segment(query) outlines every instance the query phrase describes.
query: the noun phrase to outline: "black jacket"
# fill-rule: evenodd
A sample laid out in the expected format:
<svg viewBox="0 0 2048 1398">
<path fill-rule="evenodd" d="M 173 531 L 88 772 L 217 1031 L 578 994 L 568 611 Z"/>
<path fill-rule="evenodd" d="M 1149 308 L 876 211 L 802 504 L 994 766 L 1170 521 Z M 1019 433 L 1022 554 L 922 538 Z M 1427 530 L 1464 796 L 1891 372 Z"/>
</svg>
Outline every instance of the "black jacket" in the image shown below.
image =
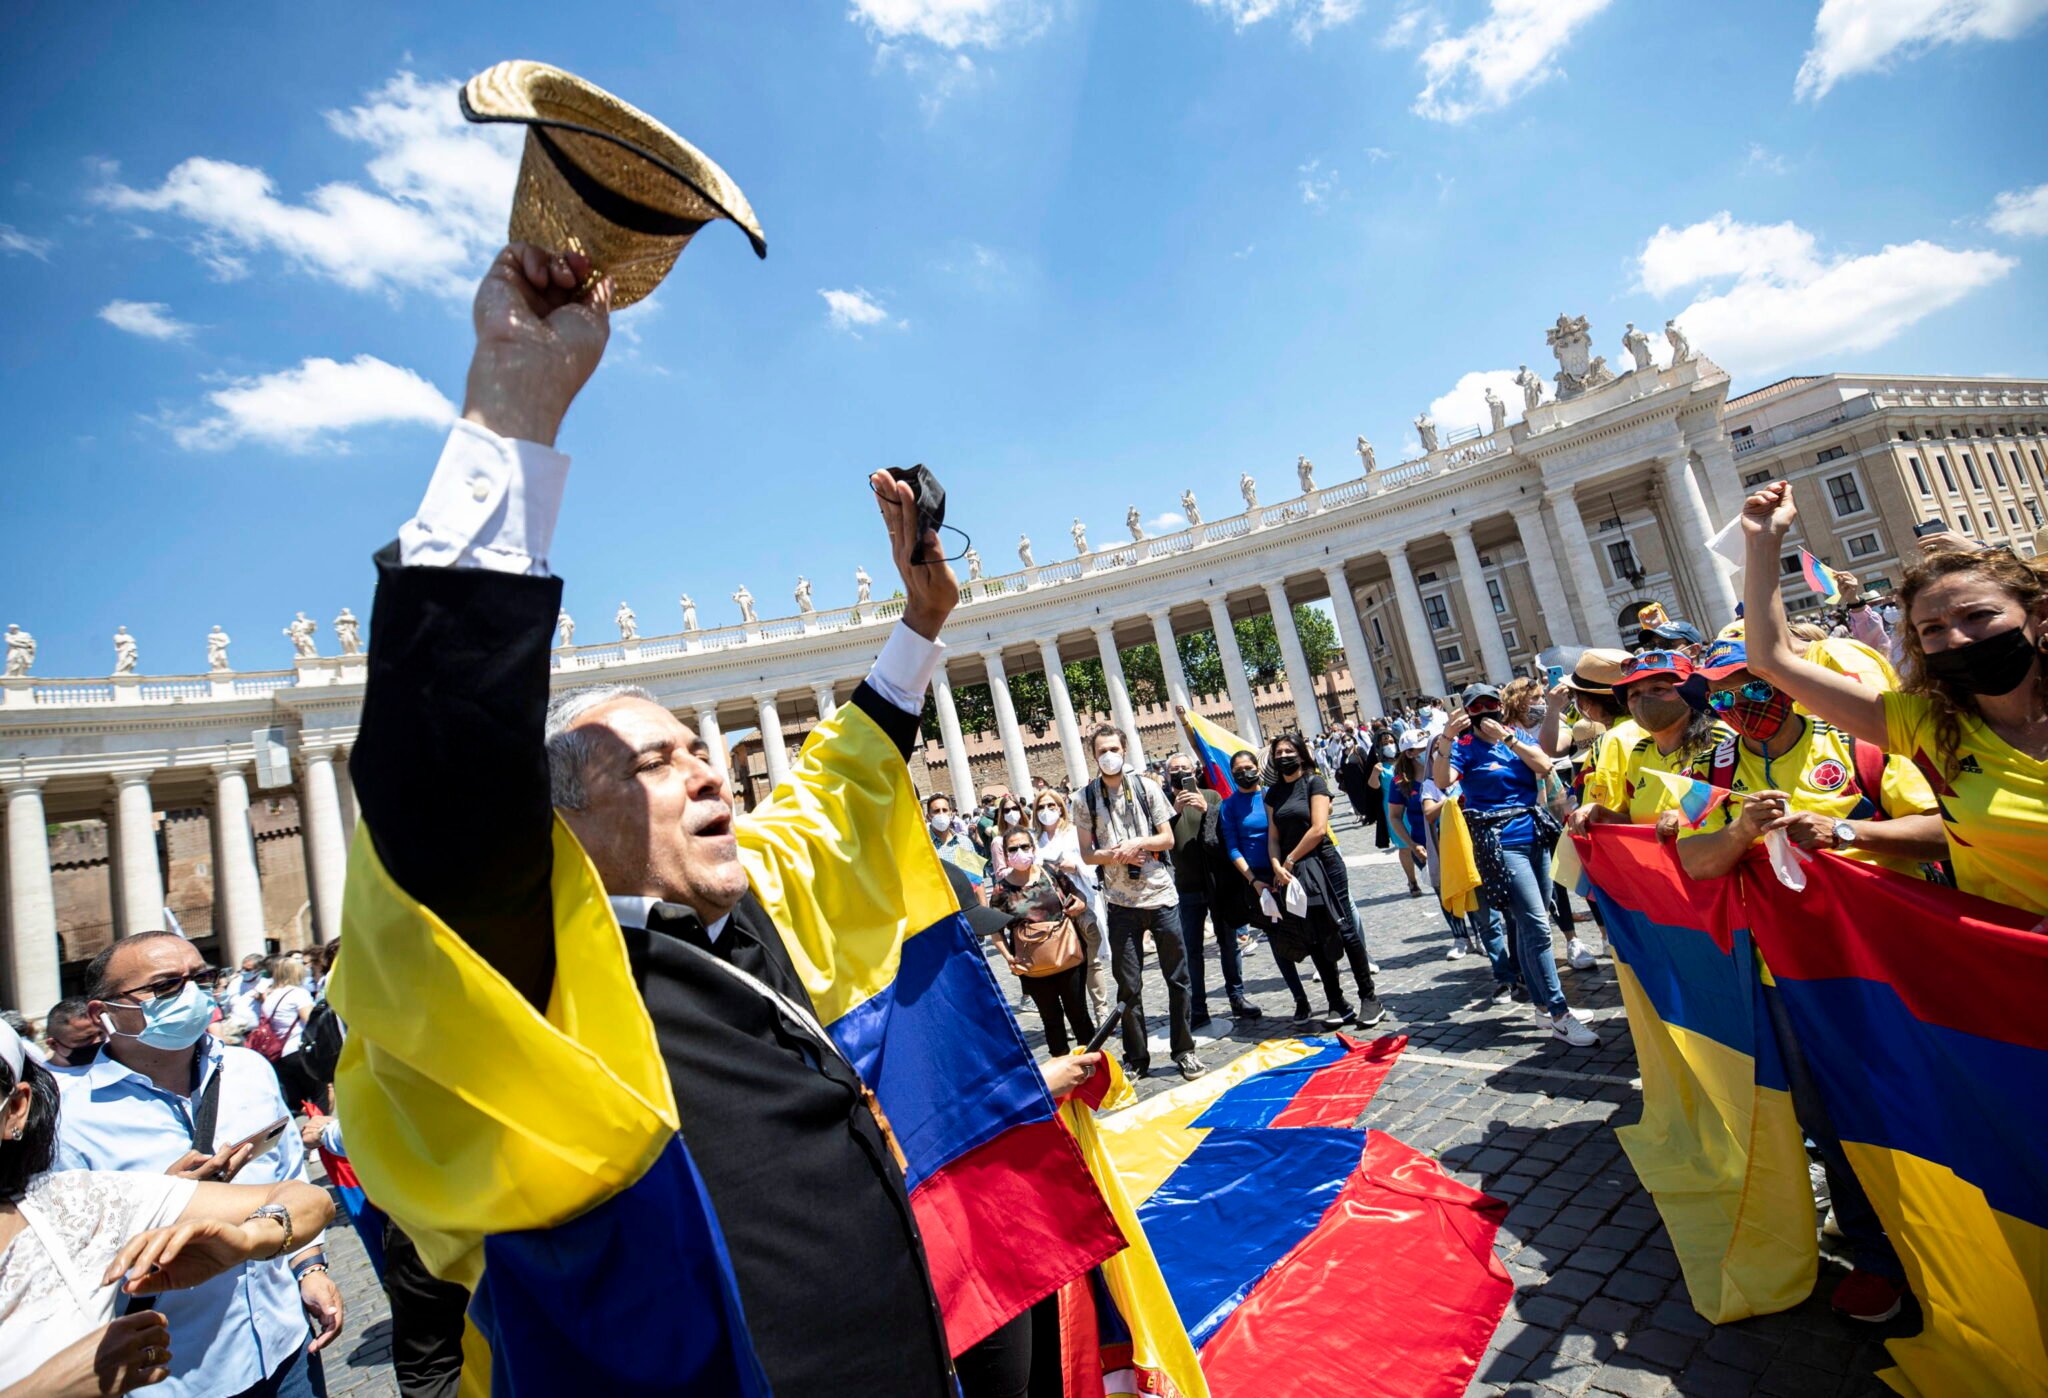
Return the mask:
<svg viewBox="0 0 2048 1398">
<path fill-rule="evenodd" d="M 947 1343 L 902 1177 L 847 1065 L 783 1022 L 763 997 L 709 961 L 723 958 L 803 1004 L 808 998 L 771 919 L 750 892 L 713 945 L 693 921 L 663 932 L 625 929 L 630 961 L 670 1073 L 685 1142 L 703 1177 L 727 1240 L 749 1328 L 777 1398 L 847 1394 L 945 1395 L 953 1392 Z M 350 763 L 361 812 L 387 871 L 538 1005 L 545 1005 L 554 977 L 550 890 L 552 821 L 542 735 L 561 580 L 468 569 L 399 566 L 390 548 L 377 558 L 380 572 L 361 729 Z M 907 751 L 918 721 L 862 685 L 852 699 Z"/>
</svg>

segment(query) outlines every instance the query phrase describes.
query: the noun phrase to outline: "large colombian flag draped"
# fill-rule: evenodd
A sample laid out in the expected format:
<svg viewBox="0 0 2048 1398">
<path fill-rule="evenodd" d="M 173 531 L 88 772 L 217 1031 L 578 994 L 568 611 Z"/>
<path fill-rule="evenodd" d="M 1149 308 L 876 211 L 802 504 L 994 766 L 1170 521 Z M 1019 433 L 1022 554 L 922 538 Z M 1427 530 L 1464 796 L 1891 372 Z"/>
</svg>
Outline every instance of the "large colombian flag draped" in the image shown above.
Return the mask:
<svg viewBox="0 0 2048 1398">
<path fill-rule="evenodd" d="M 1216 1398 L 1449 1397 L 1463 1392 L 1513 1290 L 1492 1244 L 1504 1206 L 1446 1176 L 1433 1161 L 1382 1133 L 1351 1129 L 1406 1041 L 1389 1037 L 1369 1044 L 1342 1037 L 1263 1042 L 1207 1077 L 1101 1119 L 1094 1139 L 1134 1213 Z"/>
<path fill-rule="evenodd" d="M 1237 791 L 1230 774 L 1230 758 L 1239 751 L 1253 751 L 1253 746 L 1221 726 L 1203 718 L 1190 709 L 1180 715 L 1194 745 L 1194 752 L 1200 763 L 1205 783 L 1221 796 L 1228 797 Z"/>
<path fill-rule="evenodd" d="M 557 820 L 554 833 L 555 984 L 543 1014 L 386 874 L 364 825 L 351 852 L 345 914 L 351 953 L 339 961 L 331 997 L 351 1026 L 337 1079 L 353 1158 L 435 1271 L 472 1289 L 464 1393 L 644 1392 L 765 1395 L 716 1218 L 681 1137 L 668 1074 L 599 877 L 571 833 Z M 1052 1103 L 926 838 L 905 768 L 889 737 L 851 704 L 812 732 L 790 781 L 735 827 L 752 886 L 782 931 L 822 1023 L 877 1094 L 906 1156 L 908 1183 L 955 1353 L 1124 1246 L 1122 1236 Z"/>
<path fill-rule="evenodd" d="M 2036 916 L 1854 861 L 1823 855 L 1807 866 L 1803 892 L 1783 888 L 1754 857 L 1738 871 L 1750 923 L 1832 1123 L 1902 1262 L 1925 1321 L 1917 1336 L 1886 1341 L 1897 1368 L 1880 1375 L 1901 1393 L 1920 1395 L 2048 1393 L 2048 1017 L 2041 1012 L 2048 985 L 2048 938 L 2032 931 Z"/>
<path fill-rule="evenodd" d="M 1605 927 L 1642 1075 L 1642 1119 L 1616 1133 L 1666 1223 L 1695 1309 L 1715 1324 L 1791 1308 L 1810 1294 L 1817 1273 L 1818 1249 L 1806 1157 L 1784 1067 L 1771 1031 L 1735 881 L 1691 882 L 1677 865 L 1675 845 L 1659 841 L 1648 826 L 1603 825 L 1576 844 Z"/>
</svg>

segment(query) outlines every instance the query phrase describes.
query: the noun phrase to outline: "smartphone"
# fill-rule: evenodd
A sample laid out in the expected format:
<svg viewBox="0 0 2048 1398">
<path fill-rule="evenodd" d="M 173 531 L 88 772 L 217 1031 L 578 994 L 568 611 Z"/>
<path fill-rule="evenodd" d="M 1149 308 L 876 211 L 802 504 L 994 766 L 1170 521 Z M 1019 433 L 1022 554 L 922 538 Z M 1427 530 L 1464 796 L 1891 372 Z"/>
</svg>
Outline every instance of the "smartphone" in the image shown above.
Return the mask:
<svg viewBox="0 0 2048 1398">
<path fill-rule="evenodd" d="M 1192 792 L 1198 790 L 1198 782 L 1194 773 L 1178 773 L 1171 777 L 1173 789 L 1177 791 L 1187 791 Z"/>
<path fill-rule="evenodd" d="M 292 1128 L 292 1118 L 286 1116 L 235 1143 L 230 1149 L 230 1153 L 244 1146 L 252 1147 L 248 1159 L 252 1160 L 269 1152 L 280 1142 L 286 1131 Z"/>
<path fill-rule="evenodd" d="M 1121 1022 L 1128 1009 L 1127 1002 L 1119 1001 L 1099 1027 L 1082 1052 L 1093 1053 L 1101 1051 Z"/>
</svg>

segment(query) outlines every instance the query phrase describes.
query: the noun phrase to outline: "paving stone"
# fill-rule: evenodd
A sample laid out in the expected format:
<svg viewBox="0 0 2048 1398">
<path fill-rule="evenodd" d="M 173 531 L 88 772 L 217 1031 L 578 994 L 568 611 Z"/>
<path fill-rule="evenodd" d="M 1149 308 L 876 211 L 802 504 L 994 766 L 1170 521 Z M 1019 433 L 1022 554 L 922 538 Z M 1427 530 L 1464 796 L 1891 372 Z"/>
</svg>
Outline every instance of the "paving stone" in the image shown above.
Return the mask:
<svg viewBox="0 0 2048 1398">
<path fill-rule="evenodd" d="M 1588 1241 L 1597 1246 L 1614 1248 L 1625 1251 L 1632 1251 L 1641 1245 L 1645 1237 L 1644 1230 L 1610 1220 L 1591 1231 Z"/>
<path fill-rule="evenodd" d="M 1628 1354 L 1661 1366 L 1674 1369 L 1683 1367 L 1695 1352 L 1699 1343 L 1697 1339 L 1661 1329 L 1647 1328 L 1625 1336 L 1622 1349 Z"/>
<path fill-rule="evenodd" d="M 1554 1220 L 1537 1233 L 1534 1241 L 1549 1246 L 1574 1250 L 1588 1242 L 1589 1236 L 1584 1230 L 1568 1226 Z"/>
<path fill-rule="evenodd" d="M 1604 1275 L 1620 1270 L 1624 1263 L 1630 1261 L 1630 1255 L 1622 1250 L 1588 1245 L 1581 1247 L 1572 1254 L 1571 1265 L 1600 1273 Z"/>
<path fill-rule="evenodd" d="M 1755 1392 L 1775 1398 L 1810 1398 L 1817 1394 L 1833 1394 L 1840 1386 L 1843 1377 L 1839 1372 L 1812 1367 L 1780 1358 L 1770 1364 L 1759 1378 Z"/>
<path fill-rule="evenodd" d="M 1551 1275 L 1542 1290 L 1544 1295 L 1556 1296 L 1575 1301 L 1584 1301 L 1596 1295 L 1603 1284 L 1603 1278 L 1600 1274 L 1572 1269 L 1557 1271 Z"/>
<path fill-rule="evenodd" d="M 1625 1398 L 1660 1398 L 1674 1391 L 1673 1379 L 1663 1372 L 1631 1361 L 1624 1357 L 1602 1366 L 1593 1381 L 1593 1392 L 1621 1395 Z"/>
<path fill-rule="evenodd" d="M 1777 1353 L 1777 1347 L 1760 1338 L 1729 1327 L 1719 1327 L 1706 1340 L 1702 1350 L 1708 1358 L 1754 1373 L 1761 1373 Z"/>
<path fill-rule="evenodd" d="M 1558 1222 L 1580 1229 L 1591 1230 L 1601 1225 L 1606 1217 L 1606 1210 L 1588 1206 L 1581 1200 L 1561 1209 L 1557 1216 Z"/>
<path fill-rule="evenodd" d="M 1559 1297 L 1537 1294 L 1516 1297 L 1513 1309 L 1522 1319 L 1532 1325 L 1558 1330 L 1571 1321 L 1577 1310 L 1576 1303 Z"/>
<path fill-rule="evenodd" d="M 1605 1293 L 1627 1302 L 1648 1305 L 1661 1299 L 1669 1288 L 1669 1281 L 1642 1273 L 1625 1270 L 1611 1275 L 1602 1288 Z"/>
<path fill-rule="evenodd" d="M 1702 1338 L 1714 1331 L 1715 1327 L 1698 1314 L 1687 1301 L 1674 1297 L 1656 1307 L 1650 1317 L 1649 1325 L 1691 1338 Z"/>
<path fill-rule="evenodd" d="M 1589 1299 L 1581 1306 L 1577 1319 L 1578 1325 L 1616 1335 L 1626 1334 L 1640 1319 L 1643 1313 L 1639 1308 L 1625 1304 L 1608 1297 L 1600 1296 Z"/>
</svg>

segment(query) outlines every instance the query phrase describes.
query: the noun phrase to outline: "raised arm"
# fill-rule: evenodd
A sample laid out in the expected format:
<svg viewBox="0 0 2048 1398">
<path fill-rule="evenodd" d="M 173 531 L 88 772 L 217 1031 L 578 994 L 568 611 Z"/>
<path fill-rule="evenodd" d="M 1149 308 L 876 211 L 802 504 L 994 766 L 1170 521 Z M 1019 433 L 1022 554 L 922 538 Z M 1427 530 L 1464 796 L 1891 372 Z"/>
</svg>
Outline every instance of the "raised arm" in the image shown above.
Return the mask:
<svg viewBox="0 0 2048 1398">
<path fill-rule="evenodd" d="M 1798 513 L 1788 483 L 1777 480 L 1748 496 L 1741 519 L 1745 539 L 1744 612 L 1749 670 L 1776 685 L 1813 714 L 1866 741 L 1883 746 L 1889 737 L 1881 693 L 1853 679 L 1806 660 L 1794 651 L 1778 579 L 1784 540 Z"/>
<path fill-rule="evenodd" d="M 453 429 L 418 513 L 377 558 L 379 574 L 360 733 L 350 764 L 365 827 L 385 870 L 407 894 L 433 911 L 535 1004 L 545 1004 L 553 978 L 551 806 L 542 738 L 550 669 L 549 650 L 562 584 L 548 573 L 547 553 L 569 462 L 552 449 L 563 416 L 602 355 L 608 332 L 609 282 L 584 288 L 589 263 L 517 244 L 502 251 L 479 287 L 473 309 L 476 337 L 462 422 Z"/>
</svg>

